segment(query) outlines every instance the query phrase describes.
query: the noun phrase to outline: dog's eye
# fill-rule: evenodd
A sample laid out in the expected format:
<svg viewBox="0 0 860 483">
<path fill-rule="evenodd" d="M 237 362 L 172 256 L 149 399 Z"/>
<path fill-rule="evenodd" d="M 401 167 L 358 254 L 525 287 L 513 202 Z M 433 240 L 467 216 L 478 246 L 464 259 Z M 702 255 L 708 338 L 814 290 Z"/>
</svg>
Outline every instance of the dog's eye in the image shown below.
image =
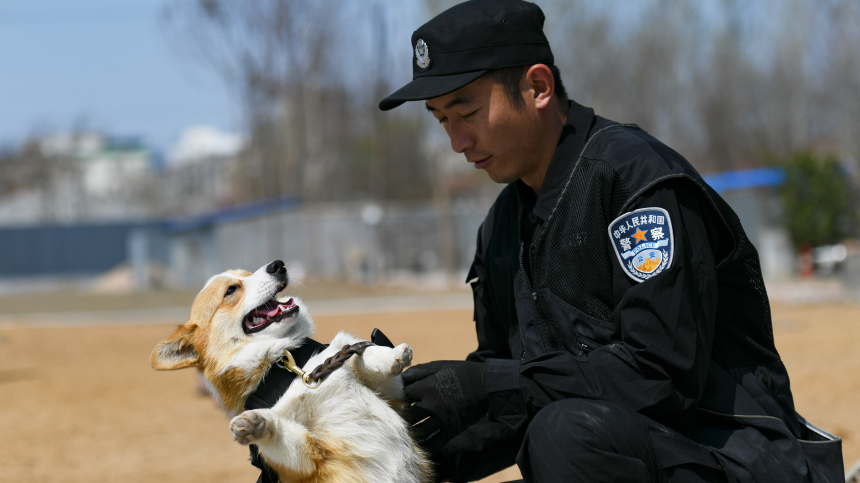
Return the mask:
<svg viewBox="0 0 860 483">
<path fill-rule="evenodd" d="M 225 294 L 225 297 L 228 296 L 236 291 L 237 288 L 238 290 L 239 285 L 232 285 L 230 286 L 229 286 Z"/>
</svg>

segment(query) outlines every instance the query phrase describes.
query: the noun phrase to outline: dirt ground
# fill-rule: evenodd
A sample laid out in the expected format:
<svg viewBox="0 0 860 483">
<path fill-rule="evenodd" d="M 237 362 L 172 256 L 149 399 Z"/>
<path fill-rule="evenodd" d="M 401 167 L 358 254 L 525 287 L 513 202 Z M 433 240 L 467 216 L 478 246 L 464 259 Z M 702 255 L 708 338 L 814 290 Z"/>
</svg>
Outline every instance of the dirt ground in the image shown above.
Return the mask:
<svg viewBox="0 0 860 483">
<path fill-rule="evenodd" d="M 247 461 L 247 449 L 233 442 L 227 428 L 228 420 L 209 398 L 198 394 L 195 371 L 157 372 L 149 368 L 149 355 L 156 343 L 174 330 L 170 324 L 38 329 L 20 327 L 0 329 L 0 481 L 32 482 L 169 482 L 255 481 L 256 473 Z M 860 324 L 860 306 L 852 305 L 774 306 L 774 323 L 778 347 L 789 370 L 798 411 L 816 424 L 843 437 L 846 468 L 860 458 L 860 415 L 855 409 L 860 390 L 860 359 L 856 356 Z M 476 346 L 470 310 L 413 313 L 317 317 L 318 340 L 327 341 L 340 329 L 367 336 L 374 327 L 380 327 L 395 343 L 406 342 L 413 346 L 416 364 L 434 359 L 461 358 Z M 484 480 L 497 483 L 519 477 L 515 467 Z"/>
</svg>

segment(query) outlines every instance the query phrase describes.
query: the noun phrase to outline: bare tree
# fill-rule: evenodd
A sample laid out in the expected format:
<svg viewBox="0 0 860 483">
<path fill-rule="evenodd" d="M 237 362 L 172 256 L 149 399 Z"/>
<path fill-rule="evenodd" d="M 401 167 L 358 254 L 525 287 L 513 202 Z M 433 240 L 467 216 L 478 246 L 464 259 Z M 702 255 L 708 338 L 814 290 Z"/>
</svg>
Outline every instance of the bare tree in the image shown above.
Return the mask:
<svg viewBox="0 0 860 483">
<path fill-rule="evenodd" d="M 77 161 L 70 153 L 60 153 L 46 152 L 40 139 L 33 137 L 24 142 L 17 151 L 9 150 L 0 155 L 0 194 L 5 195 L 30 191 L 36 194 L 38 200 L 37 221 L 44 223 L 54 223 L 85 216 L 85 202 L 80 184 L 82 172 Z"/>
<path fill-rule="evenodd" d="M 299 2 L 268 0 L 245 2 L 202 0 L 194 2 L 181 1 L 170 4 L 163 14 L 164 22 L 176 45 L 186 46 L 186 53 L 216 69 L 242 98 L 242 104 L 249 127 L 250 142 L 244 156 L 245 168 L 242 172 L 244 191 L 254 198 L 265 198 L 304 188 L 303 196 L 315 198 L 313 188 L 306 188 L 313 178 L 313 163 L 321 163 L 325 145 L 320 135 L 319 107 L 324 101 L 327 70 L 335 59 L 330 53 L 335 49 L 337 17 L 342 6 L 335 2 Z"/>
<path fill-rule="evenodd" d="M 249 2 L 202 0 L 197 2 L 180 1 L 170 4 L 163 14 L 164 24 L 174 44 L 182 46 L 187 56 L 216 69 L 241 97 L 250 141 L 242 157 L 243 168 L 239 173 L 242 190 L 251 200 L 293 193 L 308 201 L 367 196 L 385 199 L 394 196 L 401 187 L 390 170 L 396 151 L 394 137 L 418 135 L 378 114 L 374 99 L 389 88 L 385 74 L 387 54 L 369 56 L 363 46 L 370 44 L 378 51 L 387 49 L 387 28 L 384 22 L 369 29 L 350 30 L 343 27 L 354 24 L 357 14 L 369 24 L 380 21 L 381 15 L 369 15 L 347 1 L 324 2 L 272 0 Z M 414 155 L 397 160 L 400 165 L 418 166 Z M 422 185 L 422 169 L 412 173 Z M 371 13 L 381 13 L 377 3 Z"/>
<path fill-rule="evenodd" d="M 854 47 L 859 41 L 860 8 L 851 0 L 832 0 L 822 4 L 799 0 L 752 3 L 727 0 L 715 2 L 653 0 L 649 2 L 615 2 L 611 8 L 585 2 L 545 2 L 544 9 L 548 12 L 546 29 L 572 98 L 595 107 L 600 114 L 620 121 L 635 122 L 669 143 L 705 172 L 762 164 L 770 157 L 821 144 L 857 158 L 860 151 L 856 138 L 860 99 L 860 51 Z"/>
<path fill-rule="evenodd" d="M 604 4 L 579 0 L 544 0 L 539 2 L 547 15 L 546 30 L 571 97 L 614 120 L 637 123 L 678 150 L 705 173 L 759 165 L 799 149 L 822 147 L 856 159 L 860 158 L 860 49 L 860 6 L 852 0 L 828 0 L 821 4 L 802 0 L 766 0 L 762 2 L 673 0 L 620 1 Z M 450 175 L 440 168 L 440 150 L 426 149 L 429 129 L 439 129 L 408 106 L 391 113 L 378 113 L 375 103 L 394 87 L 389 80 L 393 62 L 406 62 L 405 39 L 389 39 L 391 2 L 380 0 L 359 5 L 348 1 L 262 0 L 247 3 L 222 0 L 175 0 L 164 11 L 164 24 L 173 44 L 193 60 L 214 69 L 233 87 L 243 106 L 249 142 L 237 173 L 239 201 L 293 194 L 307 201 L 373 199 L 435 199 L 443 210 L 452 194 Z M 422 0 L 427 19 L 456 3 L 452 0 Z"/>
</svg>

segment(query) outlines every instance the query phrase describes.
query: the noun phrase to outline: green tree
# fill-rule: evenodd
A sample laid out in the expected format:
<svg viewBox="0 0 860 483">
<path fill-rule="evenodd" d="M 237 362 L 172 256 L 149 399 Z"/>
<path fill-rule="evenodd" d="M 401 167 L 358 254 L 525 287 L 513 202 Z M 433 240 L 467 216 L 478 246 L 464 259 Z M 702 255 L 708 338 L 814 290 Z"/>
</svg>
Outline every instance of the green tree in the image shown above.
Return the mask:
<svg viewBox="0 0 860 483">
<path fill-rule="evenodd" d="M 846 238 L 856 236 L 857 218 L 851 199 L 851 188 L 849 179 L 834 155 L 821 155 L 808 151 L 794 153 L 784 165 L 787 179 L 780 190 L 789 232 L 795 247 L 811 247 L 836 243 Z"/>
</svg>

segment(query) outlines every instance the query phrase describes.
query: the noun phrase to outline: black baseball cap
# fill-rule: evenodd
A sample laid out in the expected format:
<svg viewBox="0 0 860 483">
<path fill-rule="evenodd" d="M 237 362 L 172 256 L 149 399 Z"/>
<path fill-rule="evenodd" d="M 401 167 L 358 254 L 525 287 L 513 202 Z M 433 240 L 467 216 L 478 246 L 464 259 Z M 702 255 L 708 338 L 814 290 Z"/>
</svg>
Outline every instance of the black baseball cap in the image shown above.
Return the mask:
<svg viewBox="0 0 860 483">
<path fill-rule="evenodd" d="M 412 57 L 413 80 L 380 102 L 378 107 L 385 112 L 409 101 L 430 99 L 450 93 L 474 81 L 490 70 L 532 64 L 554 64 L 554 58 L 543 30 L 545 17 L 541 9 L 535 4 L 519 0 L 470 0 L 455 6 L 441 13 L 415 31 L 412 36 Z"/>
</svg>

